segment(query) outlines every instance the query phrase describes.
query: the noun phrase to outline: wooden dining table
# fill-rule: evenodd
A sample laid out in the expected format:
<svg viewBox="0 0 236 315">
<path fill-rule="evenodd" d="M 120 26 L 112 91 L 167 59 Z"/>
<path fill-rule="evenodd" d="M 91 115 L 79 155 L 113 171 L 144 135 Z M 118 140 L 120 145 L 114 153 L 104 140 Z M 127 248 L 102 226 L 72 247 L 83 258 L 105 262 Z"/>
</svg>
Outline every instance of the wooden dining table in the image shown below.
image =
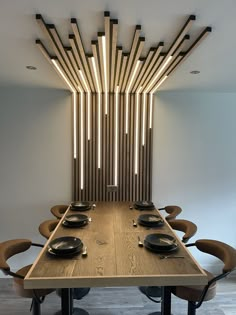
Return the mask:
<svg viewBox="0 0 236 315">
<path fill-rule="evenodd" d="M 157 215 L 163 216 L 157 209 L 140 211 L 134 208 L 130 202 L 97 202 L 96 206 L 87 211 L 83 211 L 90 219 L 89 223 L 81 228 L 70 228 L 63 225 L 64 218 L 70 214 L 82 213 L 81 212 L 68 209 L 35 261 L 24 280 L 24 287 L 28 289 L 51 288 L 60 288 L 62 293 L 61 299 L 62 315 L 72 315 L 71 298 L 71 288 L 88 287 L 158 286 L 163 287 L 163 293 L 161 309 L 161 315 L 171 315 L 171 286 L 182 285 L 203 285 L 207 283 L 207 276 L 196 261 L 164 218 L 164 225 L 153 228 L 140 225 L 134 226 L 134 222 L 138 222 L 139 215 L 151 213 Z M 138 237 L 143 241 L 147 235 L 152 233 L 163 233 L 175 237 L 178 245 L 177 251 L 168 254 L 182 256 L 184 259 L 160 259 L 159 254 L 138 245 Z M 52 240 L 65 236 L 73 236 L 81 239 L 87 250 L 87 256 L 79 254 L 72 257 L 59 257 L 48 254 L 48 245 Z"/>
</svg>

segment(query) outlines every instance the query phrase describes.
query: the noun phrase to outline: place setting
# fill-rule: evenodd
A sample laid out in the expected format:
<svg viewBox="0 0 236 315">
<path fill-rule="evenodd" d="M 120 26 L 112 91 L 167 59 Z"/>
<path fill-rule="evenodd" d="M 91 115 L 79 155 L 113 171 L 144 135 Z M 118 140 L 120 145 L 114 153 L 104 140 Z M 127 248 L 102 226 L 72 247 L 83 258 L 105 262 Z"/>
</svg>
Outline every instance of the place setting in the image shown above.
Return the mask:
<svg viewBox="0 0 236 315">
<path fill-rule="evenodd" d="M 155 206 L 152 201 L 136 201 L 131 207 L 130 205 L 130 209 L 134 209 L 133 208 L 141 211 L 148 210 L 155 210 Z"/>
<path fill-rule="evenodd" d="M 87 211 L 91 209 L 91 208 L 95 206 L 93 205 L 89 202 L 85 201 L 73 201 L 75 202 L 71 202 L 70 206 L 70 210 L 75 211 Z"/>
<path fill-rule="evenodd" d="M 143 242 L 141 240 L 140 236 L 138 236 L 138 246 L 141 247 L 145 247 L 146 249 L 155 253 L 162 254 L 158 256 L 160 259 L 177 258 L 184 258 L 183 256 L 175 255 L 168 255 L 174 253 L 178 250 L 178 245 L 175 238 L 167 234 L 157 233 L 147 234 Z"/>
<path fill-rule="evenodd" d="M 69 228 L 81 228 L 85 226 L 90 222 L 93 220 L 85 214 L 72 214 L 65 216 L 65 217 L 62 223 L 63 226 Z"/>
<path fill-rule="evenodd" d="M 47 252 L 52 256 L 59 257 L 64 257 L 62 258 L 71 257 L 77 255 L 81 253 L 83 257 L 87 256 L 87 247 L 83 244 L 82 240 L 76 237 L 70 236 L 66 236 L 64 237 L 60 237 L 53 240 L 48 244 L 48 248 Z"/>
<path fill-rule="evenodd" d="M 164 225 L 164 221 L 159 215 L 149 214 L 143 214 L 139 216 L 137 220 L 138 224 L 147 227 L 160 227 Z"/>
</svg>

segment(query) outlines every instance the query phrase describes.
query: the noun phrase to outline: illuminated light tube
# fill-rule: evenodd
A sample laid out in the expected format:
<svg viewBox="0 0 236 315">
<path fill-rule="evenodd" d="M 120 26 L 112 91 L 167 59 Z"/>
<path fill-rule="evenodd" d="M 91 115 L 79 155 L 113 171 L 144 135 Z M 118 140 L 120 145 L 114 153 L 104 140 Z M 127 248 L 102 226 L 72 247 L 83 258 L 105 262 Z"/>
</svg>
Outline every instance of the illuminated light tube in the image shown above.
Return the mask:
<svg viewBox="0 0 236 315">
<path fill-rule="evenodd" d="M 87 132 L 88 136 L 88 140 L 90 140 L 91 136 L 91 128 L 90 124 L 91 114 L 91 95 L 90 90 L 86 82 L 82 71 L 80 70 L 79 69 L 79 73 L 83 82 L 85 86 L 88 97 L 88 109 L 87 124 L 88 128 Z"/>
<path fill-rule="evenodd" d="M 102 36 L 102 40 L 103 54 L 104 73 L 105 90 L 105 115 L 107 115 L 108 109 L 108 97 L 107 92 L 108 94 L 107 81 L 107 73 L 106 56 L 106 37 L 104 36 Z"/>
<path fill-rule="evenodd" d="M 94 57 L 92 57 L 92 63 L 95 76 L 96 86 L 97 84 L 98 96 L 98 148 L 97 146 L 98 154 L 98 161 L 97 159 L 98 165 L 98 169 L 102 168 L 101 167 L 101 129 L 100 131 L 101 127 L 101 94 L 98 81 L 98 76 Z"/>
<path fill-rule="evenodd" d="M 80 173 L 81 177 L 81 182 L 80 186 L 82 191 L 84 187 L 84 160 L 83 156 L 84 150 L 83 129 L 84 131 L 83 120 L 84 116 L 83 105 L 83 93 L 80 89 L 80 106 L 81 110 L 80 115 L 80 128 L 81 134 L 80 132 L 81 138 L 81 142 L 80 140 L 81 147 L 80 145 L 81 153 L 80 157 L 81 159 L 80 163 L 81 171 Z"/>
<path fill-rule="evenodd" d="M 168 77 L 167 75 L 162 78 L 162 79 L 154 88 L 150 93 L 150 110 L 149 125 L 149 129 L 153 128 L 152 127 L 152 122 L 153 106 L 153 94 L 158 88 L 167 78 Z"/>
<path fill-rule="evenodd" d="M 97 87 L 98 93 L 100 93 L 101 92 L 99 87 L 98 76 L 98 75 L 95 62 L 95 58 L 94 57 L 90 58 L 92 59 L 92 63 L 95 76 L 95 79 Z"/>
<path fill-rule="evenodd" d="M 127 92 L 129 92 L 131 86 L 134 78 L 139 66 L 140 62 L 140 60 L 137 61 L 137 62 L 134 70 L 131 78 L 130 83 L 127 89 Z"/>
<path fill-rule="evenodd" d="M 125 122 L 125 133 L 128 134 L 128 114 L 129 100 L 129 94 L 130 93 L 126 92 L 126 107 Z"/>
<path fill-rule="evenodd" d="M 91 117 L 91 94 L 92 93 L 88 92 L 88 140 L 92 139 L 91 138 L 91 127 L 90 123 Z"/>
<path fill-rule="evenodd" d="M 102 168 L 101 167 L 101 94 L 99 91 L 98 96 L 98 169 Z"/>
<path fill-rule="evenodd" d="M 157 73 L 146 89 L 146 93 L 149 89 L 153 84 L 161 73 L 171 60 L 173 56 L 169 56 L 168 58 Z"/>
<path fill-rule="evenodd" d="M 92 57 L 92 63 L 95 76 L 96 86 L 97 84 L 98 96 L 98 149 L 97 147 L 98 151 L 98 169 L 102 168 L 101 167 L 101 129 L 100 131 L 101 127 L 101 94 L 99 86 L 97 70 L 96 68 L 95 61 L 94 57 Z"/>
<path fill-rule="evenodd" d="M 135 135 L 135 168 L 135 175 L 139 174 L 138 173 L 138 152 L 139 136 L 139 130 L 138 126 L 139 118 L 139 95 L 142 88 L 143 87 L 140 87 L 137 92 L 136 95 L 136 113 L 135 122 L 136 120 L 135 128 L 136 126 Z"/>
<path fill-rule="evenodd" d="M 69 87 L 72 92 L 76 92 L 75 88 L 73 87 L 63 72 L 60 66 L 59 65 L 57 60 L 53 59 L 51 59 L 51 60 L 53 64 L 56 68 L 62 77 Z"/>
<path fill-rule="evenodd" d="M 127 89 L 126 96 L 126 106 L 125 123 L 125 133 L 128 134 L 128 108 L 129 100 L 128 96 L 130 88 L 134 79 L 136 73 L 138 69 L 140 62 L 140 60 L 137 61 L 137 62 L 131 78 L 129 85 Z"/>
<path fill-rule="evenodd" d="M 75 160 L 77 157 L 77 122 L 76 124 L 77 116 L 77 93 L 75 92 L 73 92 L 73 155 Z"/>
<path fill-rule="evenodd" d="M 108 93 L 106 90 L 105 95 L 105 115 L 107 115 L 108 111 Z"/>
<path fill-rule="evenodd" d="M 118 181 L 118 115 L 119 97 L 119 86 L 117 86 L 115 94 L 115 155 L 114 172 L 114 185 L 116 185 L 117 187 Z"/>
<path fill-rule="evenodd" d="M 161 84 L 166 80 L 168 76 L 167 75 L 163 77 L 160 81 L 154 88 L 151 92 L 152 94 L 156 92 L 155 91 L 159 88 L 157 87 L 160 87 Z"/>
<path fill-rule="evenodd" d="M 146 93 L 143 93 L 143 116 L 142 131 L 142 144 L 144 147 L 145 143 L 145 136 L 146 120 Z"/>
<path fill-rule="evenodd" d="M 150 100 L 149 98 L 150 104 L 150 109 L 149 124 L 149 129 L 153 128 L 152 127 L 152 121 L 153 107 L 153 94 L 151 91 L 150 96 Z"/>
</svg>

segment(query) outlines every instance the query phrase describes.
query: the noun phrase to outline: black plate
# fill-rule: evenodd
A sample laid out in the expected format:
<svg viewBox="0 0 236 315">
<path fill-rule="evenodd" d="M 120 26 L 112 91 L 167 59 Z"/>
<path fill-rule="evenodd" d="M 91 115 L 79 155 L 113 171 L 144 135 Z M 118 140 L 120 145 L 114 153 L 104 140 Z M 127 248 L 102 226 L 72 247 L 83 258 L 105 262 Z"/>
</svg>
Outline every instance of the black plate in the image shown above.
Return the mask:
<svg viewBox="0 0 236 315">
<path fill-rule="evenodd" d="M 73 253 L 82 249 L 83 245 L 82 241 L 78 238 L 71 236 L 65 236 L 67 237 L 63 237 L 57 238 L 51 241 L 48 246 L 54 253 L 61 254 Z"/>
<path fill-rule="evenodd" d="M 79 254 L 81 252 L 82 248 L 73 252 L 65 253 L 58 253 L 54 252 L 51 248 L 48 248 L 48 253 L 53 256 L 62 257 L 71 257 L 71 256 Z"/>
<path fill-rule="evenodd" d="M 138 210 L 154 210 L 155 208 L 154 204 L 152 203 L 154 202 L 148 201 L 138 201 L 134 203 L 134 208 Z"/>
<path fill-rule="evenodd" d="M 153 248 L 151 249 L 162 250 L 169 250 L 175 247 L 176 247 L 176 242 L 175 238 L 167 234 L 155 233 L 154 233 L 146 236 L 145 241 L 149 247 Z"/>
<path fill-rule="evenodd" d="M 153 208 L 154 206 L 153 202 L 149 201 L 137 201 L 133 204 L 137 207 L 144 208 L 151 208 L 149 207 Z"/>
<path fill-rule="evenodd" d="M 91 206 L 83 207 L 76 207 L 70 206 L 70 210 L 75 211 L 80 211 L 78 212 L 86 211 L 91 209 Z"/>
<path fill-rule="evenodd" d="M 80 201 L 75 201 L 71 203 L 71 207 L 73 208 L 82 209 L 90 207 L 90 202 Z"/>
<path fill-rule="evenodd" d="M 80 225 L 88 222 L 88 216 L 83 214 L 71 214 L 73 215 L 68 215 L 65 217 L 65 221 L 71 225 L 76 225 L 80 224 Z"/>
<path fill-rule="evenodd" d="M 62 222 L 62 224 L 64 227 L 73 228 L 78 228 L 86 226 L 88 223 L 88 222 L 77 223 L 75 224 L 71 224 L 65 220 Z"/>
<path fill-rule="evenodd" d="M 151 251 L 158 253 L 168 253 L 174 251 L 178 249 L 178 245 L 177 244 L 171 248 L 169 249 L 163 249 L 157 248 L 150 246 L 144 239 L 144 247 Z"/>
<path fill-rule="evenodd" d="M 138 223 L 145 226 L 152 227 L 162 226 L 164 223 L 163 219 L 160 216 L 151 214 L 143 214 L 138 217 Z"/>
</svg>

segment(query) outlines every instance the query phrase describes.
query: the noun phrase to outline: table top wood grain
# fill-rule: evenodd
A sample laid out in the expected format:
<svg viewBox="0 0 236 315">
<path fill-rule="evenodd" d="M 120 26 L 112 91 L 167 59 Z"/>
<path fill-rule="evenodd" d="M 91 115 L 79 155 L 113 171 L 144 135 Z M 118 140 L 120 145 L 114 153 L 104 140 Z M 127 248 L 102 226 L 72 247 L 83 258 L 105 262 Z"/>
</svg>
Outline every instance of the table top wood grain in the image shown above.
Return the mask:
<svg viewBox="0 0 236 315">
<path fill-rule="evenodd" d="M 26 288 L 62 288 L 85 287 L 100 287 L 154 285 L 167 286 L 185 284 L 191 285 L 206 284 L 207 278 L 204 272 L 184 245 L 166 221 L 163 226 L 155 228 L 148 228 L 140 225 L 133 227 L 133 220 L 137 221 L 139 214 L 150 213 L 149 211 L 141 211 L 134 209 L 129 209 L 129 202 L 98 202 L 94 210 L 83 212 L 91 218 L 91 222 L 82 228 L 69 228 L 62 225 L 63 219 L 67 214 L 82 213 L 68 209 L 51 237 L 45 245 L 26 277 L 24 282 Z M 150 251 L 143 247 L 138 247 L 138 235 L 143 241 L 145 236 L 152 233 L 165 233 L 177 238 L 178 250 L 174 253 L 185 257 L 182 259 L 160 259 L 158 254 Z M 80 254 L 73 257 L 64 258 L 51 256 L 47 251 L 48 244 L 51 240 L 63 236 L 74 236 L 80 238 L 88 250 L 88 255 L 84 257 Z M 156 209 L 150 212 L 161 215 Z"/>
</svg>

